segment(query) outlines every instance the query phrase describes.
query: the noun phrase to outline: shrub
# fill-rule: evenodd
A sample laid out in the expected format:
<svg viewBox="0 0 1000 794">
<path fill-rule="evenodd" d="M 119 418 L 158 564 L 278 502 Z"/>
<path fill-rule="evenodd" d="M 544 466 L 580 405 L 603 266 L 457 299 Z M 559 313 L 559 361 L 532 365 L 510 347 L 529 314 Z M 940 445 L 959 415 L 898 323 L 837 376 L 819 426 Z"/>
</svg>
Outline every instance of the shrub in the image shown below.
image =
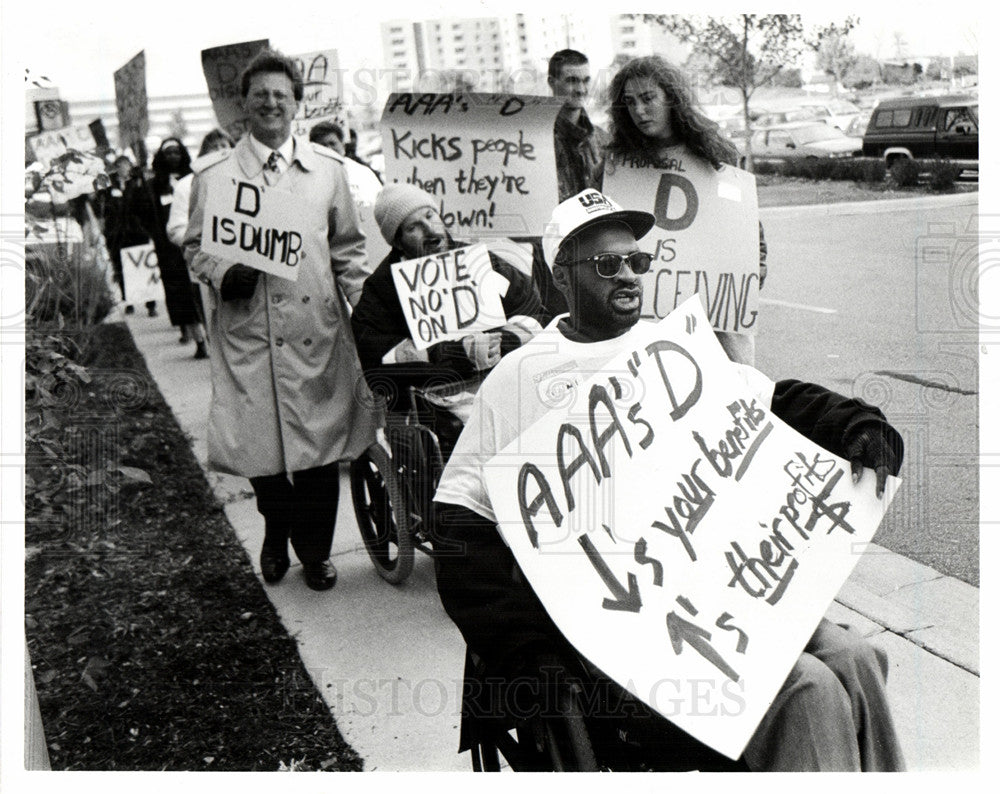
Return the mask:
<svg viewBox="0 0 1000 794">
<path fill-rule="evenodd" d="M 915 187 L 919 184 L 920 168 L 917 162 L 909 158 L 902 157 L 895 160 L 889 168 L 891 181 L 895 187 L 905 188 L 906 187 Z"/>
<path fill-rule="evenodd" d="M 106 275 L 98 261 L 79 245 L 32 244 L 28 242 L 25 252 L 25 313 L 34 323 L 41 324 L 58 322 L 86 326 L 101 322 L 113 309 L 113 299 L 109 290 Z"/>
<path fill-rule="evenodd" d="M 937 191 L 947 191 L 953 188 L 956 180 L 961 172 L 960 168 L 947 160 L 938 158 L 931 162 L 929 168 L 930 172 L 929 185 L 932 190 Z"/>
</svg>

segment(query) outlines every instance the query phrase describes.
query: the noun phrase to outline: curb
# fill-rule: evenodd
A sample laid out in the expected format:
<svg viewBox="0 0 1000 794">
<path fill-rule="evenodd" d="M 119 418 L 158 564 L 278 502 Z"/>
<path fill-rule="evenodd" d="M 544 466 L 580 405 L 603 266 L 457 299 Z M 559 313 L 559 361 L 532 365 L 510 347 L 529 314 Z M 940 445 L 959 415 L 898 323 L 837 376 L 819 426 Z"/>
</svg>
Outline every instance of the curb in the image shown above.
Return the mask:
<svg viewBox="0 0 1000 794">
<path fill-rule="evenodd" d="M 979 191 L 965 193 L 959 193 L 935 196 L 835 203 L 829 204 L 796 205 L 760 208 L 760 219 L 792 217 L 804 215 L 816 216 L 866 214 L 881 214 L 890 212 L 907 211 L 952 206 L 979 206 Z"/>
</svg>

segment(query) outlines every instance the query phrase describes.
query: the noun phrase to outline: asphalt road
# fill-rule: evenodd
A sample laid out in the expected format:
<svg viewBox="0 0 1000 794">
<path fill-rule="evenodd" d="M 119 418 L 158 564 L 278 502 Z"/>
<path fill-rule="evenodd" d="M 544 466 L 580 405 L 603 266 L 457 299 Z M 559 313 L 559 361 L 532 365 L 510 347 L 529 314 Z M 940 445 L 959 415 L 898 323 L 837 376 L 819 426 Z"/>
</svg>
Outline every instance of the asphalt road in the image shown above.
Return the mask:
<svg viewBox="0 0 1000 794">
<path fill-rule="evenodd" d="M 774 379 L 792 377 L 816 382 L 880 406 L 907 442 L 902 486 L 874 541 L 978 587 L 979 577 L 977 296 L 976 279 L 979 246 L 976 204 L 901 211 L 893 201 L 870 212 L 843 215 L 778 211 L 761 213 L 769 249 L 769 275 L 761 296 L 756 365 Z"/>
</svg>

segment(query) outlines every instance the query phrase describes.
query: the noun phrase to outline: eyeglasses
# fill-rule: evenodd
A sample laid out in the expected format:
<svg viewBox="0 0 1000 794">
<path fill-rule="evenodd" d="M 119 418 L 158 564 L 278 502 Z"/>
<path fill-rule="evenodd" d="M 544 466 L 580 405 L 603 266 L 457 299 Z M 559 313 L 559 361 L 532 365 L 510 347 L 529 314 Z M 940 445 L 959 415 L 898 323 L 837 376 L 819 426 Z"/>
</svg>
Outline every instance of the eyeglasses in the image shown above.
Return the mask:
<svg viewBox="0 0 1000 794">
<path fill-rule="evenodd" d="M 616 278 L 622 273 L 626 263 L 634 274 L 639 275 L 644 274 L 650 270 L 653 255 L 646 252 L 637 251 L 626 255 L 608 252 L 581 259 L 558 263 L 564 265 L 581 264 L 587 262 L 595 262 L 597 274 L 603 278 L 610 279 Z"/>
</svg>

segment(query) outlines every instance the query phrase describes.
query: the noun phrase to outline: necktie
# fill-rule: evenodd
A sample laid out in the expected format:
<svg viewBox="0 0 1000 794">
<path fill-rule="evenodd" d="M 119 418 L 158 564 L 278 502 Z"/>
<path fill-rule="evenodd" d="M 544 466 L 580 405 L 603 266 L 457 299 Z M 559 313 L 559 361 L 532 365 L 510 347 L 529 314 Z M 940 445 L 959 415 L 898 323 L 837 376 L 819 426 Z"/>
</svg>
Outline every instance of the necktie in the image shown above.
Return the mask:
<svg viewBox="0 0 1000 794">
<path fill-rule="evenodd" d="M 272 151 L 269 156 L 265 164 L 265 181 L 269 184 L 274 184 L 277 180 L 280 173 L 279 166 L 280 154 L 276 151 Z"/>
</svg>

